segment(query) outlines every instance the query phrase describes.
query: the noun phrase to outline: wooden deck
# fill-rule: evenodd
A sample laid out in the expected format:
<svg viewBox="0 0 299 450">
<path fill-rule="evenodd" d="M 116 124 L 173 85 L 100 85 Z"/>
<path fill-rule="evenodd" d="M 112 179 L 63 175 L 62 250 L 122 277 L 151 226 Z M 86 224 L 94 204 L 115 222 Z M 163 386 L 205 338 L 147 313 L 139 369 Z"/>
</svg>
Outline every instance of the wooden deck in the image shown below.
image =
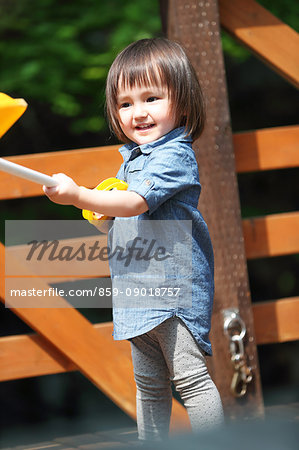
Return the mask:
<svg viewBox="0 0 299 450">
<path fill-rule="evenodd" d="M 46 449 L 61 450 L 86 449 L 86 450 L 99 449 L 131 449 L 139 446 L 137 435 L 137 430 L 134 428 L 129 428 L 127 429 L 111 430 L 106 432 L 100 431 L 102 432 L 91 433 L 55 438 L 54 440 L 35 443 L 28 445 L 21 445 L 14 447 L 6 447 L 1 450 L 48 450 Z"/>
<path fill-rule="evenodd" d="M 172 447 L 175 450 L 182 449 L 182 445 L 185 450 L 194 450 L 200 447 L 210 450 L 217 448 L 222 448 L 222 450 L 231 450 L 236 442 L 241 439 L 248 444 L 251 443 L 253 448 L 262 441 L 268 442 L 270 448 L 272 443 L 274 449 L 283 448 L 287 450 L 293 450 L 297 449 L 299 422 L 299 402 L 286 405 L 267 406 L 265 409 L 265 420 L 235 421 L 229 423 L 218 431 L 204 433 L 199 436 L 184 433 L 173 436 L 169 441 L 157 443 L 155 445 L 156 450 L 167 450 Z M 67 450 L 80 449 L 93 450 L 113 449 L 132 450 L 140 448 L 147 450 L 153 450 L 153 443 L 141 445 L 137 439 L 137 428 L 131 427 L 113 430 L 82 434 L 55 438 L 56 439 L 31 444 L 18 446 L 1 448 L 1 450 L 45 450 L 49 449 L 58 450 Z M 281 442 L 284 442 L 285 446 L 281 447 Z"/>
</svg>

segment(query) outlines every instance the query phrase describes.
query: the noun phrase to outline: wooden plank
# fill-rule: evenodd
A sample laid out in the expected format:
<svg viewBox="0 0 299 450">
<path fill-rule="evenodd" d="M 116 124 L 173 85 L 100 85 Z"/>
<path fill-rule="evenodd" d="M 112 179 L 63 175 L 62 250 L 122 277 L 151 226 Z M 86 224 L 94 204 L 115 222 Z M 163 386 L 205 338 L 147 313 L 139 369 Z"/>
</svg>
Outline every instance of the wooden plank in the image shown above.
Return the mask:
<svg viewBox="0 0 299 450">
<path fill-rule="evenodd" d="M 278 19 L 254 0 L 219 0 L 219 8 L 221 24 L 225 30 L 256 54 L 260 58 L 273 69 L 295 86 L 299 87 L 299 37 L 298 33 Z"/>
<path fill-rule="evenodd" d="M 26 335 L 6 336 L 0 338 L 0 365 L 1 369 L 0 374 L 0 381 L 6 381 L 31 377 L 54 374 L 78 370 L 76 366 L 48 341 L 38 334 L 30 334 Z"/>
<path fill-rule="evenodd" d="M 26 275 L 29 268 L 32 277 L 45 277 L 53 283 L 73 280 L 83 278 L 111 277 L 110 276 L 108 259 L 106 255 L 102 258 L 98 258 L 100 250 L 107 248 L 107 235 L 98 233 L 94 227 L 95 235 L 91 236 L 84 236 L 75 238 L 63 239 L 59 239 L 59 243 L 55 252 L 55 259 L 51 260 L 50 264 L 48 259 L 53 247 L 49 247 L 44 253 L 42 258 L 38 260 L 42 247 L 38 247 L 33 253 L 30 259 L 27 258 L 33 246 L 29 246 L 25 243 L 21 245 L 6 246 L 6 278 L 18 278 Z M 68 261 L 62 257 L 57 259 L 57 255 L 65 248 L 72 248 L 72 255 L 82 246 L 84 246 L 84 255 L 81 251 L 77 258 L 72 259 Z M 24 261 L 27 265 L 19 266 L 20 270 L 16 271 L 15 264 L 15 260 Z M 88 258 L 91 253 L 91 248 L 96 248 L 92 255 L 92 258 Z M 93 230 L 91 224 L 89 229 Z M 49 243 L 53 242 L 49 239 Z"/>
<path fill-rule="evenodd" d="M 111 335 L 111 326 L 107 328 L 101 333 L 101 327 L 97 329 L 77 311 L 69 306 L 64 299 L 60 298 L 58 308 L 12 308 L 13 312 L 17 315 L 41 336 L 38 342 L 31 339 L 31 350 L 36 357 L 36 343 L 40 343 L 48 355 L 55 359 L 55 368 L 77 368 L 92 382 L 133 419 L 136 419 L 136 406 L 135 402 L 136 390 L 131 360 L 128 356 L 128 351 L 123 351 L 124 343 L 120 344 L 113 341 Z M 174 400 L 171 421 L 171 433 L 191 428 L 185 408 L 178 402 Z M 0 300 L 5 304 L 5 279 L 4 246 L 0 242 Z M 44 289 L 48 287 L 42 280 L 35 279 L 34 286 L 38 289 Z M 43 301 L 47 302 L 52 299 L 39 297 L 41 307 Z M 43 364 L 49 364 L 48 357 Z"/>
<path fill-rule="evenodd" d="M 246 253 L 247 259 L 251 259 L 265 257 L 299 253 L 299 212 L 293 212 L 291 213 L 285 213 L 247 219 L 242 221 Z"/>
<path fill-rule="evenodd" d="M 104 179 L 115 176 L 123 159 L 118 151 L 120 146 L 119 145 L 109 146 L 72 150 L 60 151 L 20 156 L 7 157 L 5 159 L 28 167 L 50 175 L 54 173 L 63 172 L 75 179 L 78 184 L 93 188 Z M 36 184 L 8 174 L 0 171 L 0 199 L 9 199 L 23 197 L 38 196 L 43 194 L 41 186 Z"/>
<path fill-rule="evenodd" d="M 163 22 L 169 38 L 183 44 L 194 67 L 202 87 L 207 104 L 207 120 L 205 129 L 199 140 L 194 142 L 193 146 L 198 163 L 203 189 L 200 197 L 199 208 L 207 222 L 213 243 L 215 256 L 215 292 L 211 336 L 214 358 L 208 358 L 209 369 L 220 392 L 226 414 L 231 418 L 242 417 L 255 417 L 263 415 L 263 404 L 257 353 L 254 335 L 254 328 L 243 238 L 231 129 L 223 58 L 219 27 L 218 2 L 214 0 L 207 2 L 199 2 L 195 0 L 161 0 L 169 5 L 167 9 L 162 6 L 161 10 L 168 12 Z M 241 316 L 246 323 L 248 337 L 245 347 L 246 354 L 250 356 L 254 374 L 246 395 L 241 401 L 233 397 L 230 390 L 233 369 L 230 358 L 228 341 L 223 334 L 223 310 L 227 308 L 238 308 Z"/>
<path fill-rule="evenodd" d="M 237 173 L 250 172 L 264 170 L 269 170 L 290 168 L 299 166 L 299 126 L 288 126 L 273 128 L 256 130 L 248 132 L 234 134 L 233 138 L 236 166 Z"/>
<path fill-rule="evenodd" d="M 2 337 L 0 339 L 0 381 L 5 381 L 23 378 L 68 372 L 78 370 L 77 366 L 74 364 L 59 351 L 48 341 L 38 334 L 31 334 Z M 278 343 L 290 341 L 299 339 L 299 297 L 294 297 L 253 304 L 253 310 L 256 340 L 257 344 Z M 117 346 L 128 359 L 131 359 L 131 353 L 130 346 L 128 341 L 113 341 L 112 336 L 113 327 L 112 322 L 107 322 L 93 325 L 100 336 L 110 339 L 113 346 Z"/>
<path fill-rule="evenodd" d="M 23 378 L 53 374 L 68 372 L 78 370 L 77 366 L 64 356 L 48 341 L 38 334 L 31 334 L 2 337 L 0 339 L 0 381 L 5 381 Z M 253 304 L 253 310 L 256 340 L 257 344 L 285 342 L 299 339 L 299 297 L 294 297 Z M 112 337 L 113 325 L 111 321 L 106 323 L 94 324 L 94 328 L 98 331 L 99 337 L 103 336 L 111 340 L 111 344 L 118 347 L 127 358 L 131 360 L 131 353 L 129 341 L 113 341 Z"/>
<path fill-rule="evenodd" d="M 285 213 L 245 219 L 242 222 L 246 254 L 247 259 L 294 254 L 299 252 L 299 212 L 292 212 L 290 213 Z M 57 283 L 67 281 L 78 278 L 103 276 L 101 277 L 110 277 L 109 270 L 107 261 L 73 261 L 68 264 L 66 261 L 52 261 L 51 266 L 51 273 L 48 265 L 34 259 L 27 263 L 34 276 L 43 276 L 49 279 L 51 275 L 51 283 Z M 26 245 L 7 247 L 7 257 L 6 274 L 7 278 L 14 277 L 16 272 L 14 262 L 16 258 L 24 262 L 28 253 L 28 246 Z M 87 248 L 94 243 L 95 239 L 99 242 L 99 248 L 105 247 L 107 244 L 105 235 L 84 237 L 84 242 Z M 60 241 L 61 245 L 71 246 L 76 249 L 82 243 L 82 238 L 76 238 Z M 22 276 L 22 270 L 17 276 Z"/>
<path fill-rule="evenodd" d="M 28 334 L 26 335 L 5 336 L 0 338 L 0 381 L 4 381 L 53 374 L 68 372 L 78 370 L 78 368 L 70 359 L 65 356 L 47 340 L 38 334 Z M 92 325 L 98 332 L 99 339 L 103 336 L 110 341 L 112 346 L 121 349 L 122 353 L 131 361 L 131 356 L 130 345 L 128 341 L 114 341 L 112 337 L 113 327 L 112 321 L 106 323 Z"/>
<path fill-rule="evenodd" d="M 299 212 L 292 212 L 290 213 L 285 213 L 245 219 L 242 222 L 246 254 L 247 259 L 278 256 L 290 254 L 294 254 L 299 252 Z M 43 263 L 33 258 L 31 261 L 27 261 L 27 265 L 35 277 L 43 276 L 53 283 L 60 283 L 81 278 L 110 277 L 108 262 L 99 260 L 89 261 L 79 261 L 73 260 L 69 262 L 57 260 L 51 262 L 51 267 L 47 264 L 47 260 Z M 28 245 L 11 246 L 6 249 L 7 260 L 6 269 L 6 278 L 21 278 L 25 274 L 27 269 L 21 270 L 16 276 L 15 260 L 25 261 L 28 254 Z M 89 236 L 83 238 L 87 248 L 94 244 L 95 240 L 99 243 L 100 249 L 107 245 L 106 235 L 99 235 L 97 236 Z M 82 238 L 73 238 L 60 241 L 61 246 L 70 246 L 76 249 L 82 242 Z"/>
<path fill-rule="evenodd" d="M 297 167 L 299 163 L 299 153 L 298 149 L 299 135 L 299 126 L 294 126 L 265 129 L 233 134 L 233 139 L 236 162 L 236 169 L 238 173 L 253 171 Z M 10 157 L 6 159 L 49 174 L 64 171 L 82 185 L 93 187 L 101 180 L 115 175 L 121 163 L 121 157 L 118 151 L 119 146 L 107 146 L 90 149 L 82 149 L 53 152 Z M 0 172 L 0 199 L 8 199 L 43 195 L 40 185 Z M 93 163 L 101 159 L 101 167 L 99 167 Z"/>
<path fill-rule="evenodd" d="M 283 342 L 295 340 L 299 340 L 299 297 L 295 297 L 293 298 L 288 298 L 267 302 L 261 302 L 253 305 L 253 309 L 256 337 L 258 344 L 263 344 Z"/>
</svg>

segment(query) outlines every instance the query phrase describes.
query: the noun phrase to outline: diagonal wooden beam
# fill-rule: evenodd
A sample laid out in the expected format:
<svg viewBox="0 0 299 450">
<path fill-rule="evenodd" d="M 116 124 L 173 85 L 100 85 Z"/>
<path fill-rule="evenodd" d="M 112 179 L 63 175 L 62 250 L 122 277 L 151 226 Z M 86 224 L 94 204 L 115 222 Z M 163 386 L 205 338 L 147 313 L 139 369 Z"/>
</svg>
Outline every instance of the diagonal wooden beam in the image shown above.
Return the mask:
<svg viewBox="0 0 299 450">
<path fill-rule="evenodd" d="M 5 336 L 0 338 L 0 365 L 1 369 L 0 374 L 0 381 L 4 381 L 53 374 L 68 372 L 78 370 L 77 366 L 49 341 L 39 334 L 32 333 L 23 335 Z M 113 327 L 112 322 L 92 325 L 98 331 L 98 339 L 104 338 L 109 340 L 111 344 L 121 350 L 124 357 L 131 361 L 131 356 L 130 345 L 128 341 L 113 341 L 112 335 Z"/>
<path fill-rule="evenodd" d="M 299 37 L 298 33 L 278 19 L 254 0 L 219 0 L 219 11 L 221 24 L 226 31 L 256 54 L 260 58 L 273 69 L 295 86 L 299 87 Z"/>
<path fill-rule="evenodd" d="M 81 315 L 77 310 L 68 307 L 68 303 L 62 298 L 56 299 L 57 308 L 42 308 L 43 302 L 52 300 L 46 297 L 39 297 L 41 308 L 12 308 L 12 311 L 50 343 L 74 364 L 91 381 L 109 397 L 131 417 L 135 418 L 135 385 L 132 370 L 131 363 L 116 346 L 112 346 L 108 339 L 103 337 L 99 340 L 99 335 L 90 322 Z M 0 288 L 0 296 L 3 304 L 5 300 L 4 273 L 4 247 L 1 243 L 0 250 L 2 282 Z M 34 278 L 34 286 L 38 289 L 43 289 L 47 287 L 43 280 Z"/>
<path fill-rule="evenodd" d="M 40 344 L 45 347 L 46 351 L 58 358 L 58 364 L 74 366 L 79 370 L 106 395 L 132 418 L 136 420 L 136 406 L 135 402 L 136 392 L 131 360 L 118 343 L 112 340 L 111 336 L 106 333 L 99 333 L 88 320 L 83 317 L 76 309 L 70 308 L 68 303 L 62 297 L 56 300 L 56 308 L 12 308 L 12 311 L 41 336 Z M 190 427 L 186 411 L 182 405 L 175 401 L 171 423 L 171 430 L 176 431 Z M 0 242 L 0 300 L 5 304 L 5 248 Z M 38 289 L 44 289 L 48 287 L 43 280 L 34 278 L 34 286 Z M 40 297 L 40 304 L 51 301 L 51 298 Z"/>
</svg>

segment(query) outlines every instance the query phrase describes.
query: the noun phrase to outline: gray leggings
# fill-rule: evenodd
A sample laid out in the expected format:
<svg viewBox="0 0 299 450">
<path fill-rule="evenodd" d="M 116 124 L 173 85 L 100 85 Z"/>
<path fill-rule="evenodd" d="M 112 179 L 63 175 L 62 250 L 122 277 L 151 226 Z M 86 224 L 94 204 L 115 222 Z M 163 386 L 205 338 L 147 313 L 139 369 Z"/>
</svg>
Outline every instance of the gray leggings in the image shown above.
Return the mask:
<svg viewBox="0 0 299 450">
<path fill-rule="evenodd" d="M 149 332 L 131 339 L 131 345 L 135 379 L 137 387 L 137 421 L 139 440 L 160 440 L 168 436 L 172 399 L 171 381 L 173 382 L 186 408 L 190 419 L 192 430 L 196 432 L 218 426 L 223 423 L 223 412 L 221 400 L 217 389 L 208 372 L 204 354 L 188 329 L 179 318 L 173 317 L 165 321 Z"/>
</svg>

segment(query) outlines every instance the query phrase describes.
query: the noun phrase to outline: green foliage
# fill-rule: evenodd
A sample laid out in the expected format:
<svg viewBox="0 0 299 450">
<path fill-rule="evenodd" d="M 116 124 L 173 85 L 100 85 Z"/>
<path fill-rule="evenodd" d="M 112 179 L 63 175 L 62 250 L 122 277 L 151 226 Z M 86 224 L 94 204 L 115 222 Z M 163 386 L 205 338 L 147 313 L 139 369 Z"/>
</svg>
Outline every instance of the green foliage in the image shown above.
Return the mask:
<svg viewBox="0 0 299 450">
<path fill-rule="evenodd" d="M 282 21 L 294 29 L 294 30 L 299 31 L 299 4 L 297 0 L 257 0 L 261 5 Z"/>
<path fill-rule="evenodd" d="M 12 96 L 23 97 L 30 103 L 34 100 L 48 108 L 55 114 L 69 118 L 70 133 L 80 134 L 87 131 L 96 132 L 105 130 L 106 124 L 104 117 L 104 95 L 105 81 L 108 69 L 114 58 L 119 51 L 134 40 L 159 35 L 161 30 L 158 0 L 8 0 L 0 0 L 0 58 L 1 62 L 0 81 L 0 90 Z M 299 29 L 299 3 L 294 0 L 260 0 L 261 4 L 295 29 Z M 246 60 L 251 53 L 224 32 L 222 38 L 224 51 L 239 62 Z"/>
<path fill-rule="evenodd" d="M 99 131 L 106 127 L 103 115 L 104 93 L 105 81 L 108 69 L 115 56 L 121 49 L 134 40 L 157 35 L 160 30 L 158 0 L 100 0 L 63 0 L 11 0 L 0 2 L 0 34 L 1 38 L 0 49 L 1 66 L 0 79 L 0 90 L 10 95 L 23 97 L 29 102 L 34 99 L 48 107 L 56 114 L 72 118 L 72 131 L 79 134 L 85 131 Z"/>
</svg>

